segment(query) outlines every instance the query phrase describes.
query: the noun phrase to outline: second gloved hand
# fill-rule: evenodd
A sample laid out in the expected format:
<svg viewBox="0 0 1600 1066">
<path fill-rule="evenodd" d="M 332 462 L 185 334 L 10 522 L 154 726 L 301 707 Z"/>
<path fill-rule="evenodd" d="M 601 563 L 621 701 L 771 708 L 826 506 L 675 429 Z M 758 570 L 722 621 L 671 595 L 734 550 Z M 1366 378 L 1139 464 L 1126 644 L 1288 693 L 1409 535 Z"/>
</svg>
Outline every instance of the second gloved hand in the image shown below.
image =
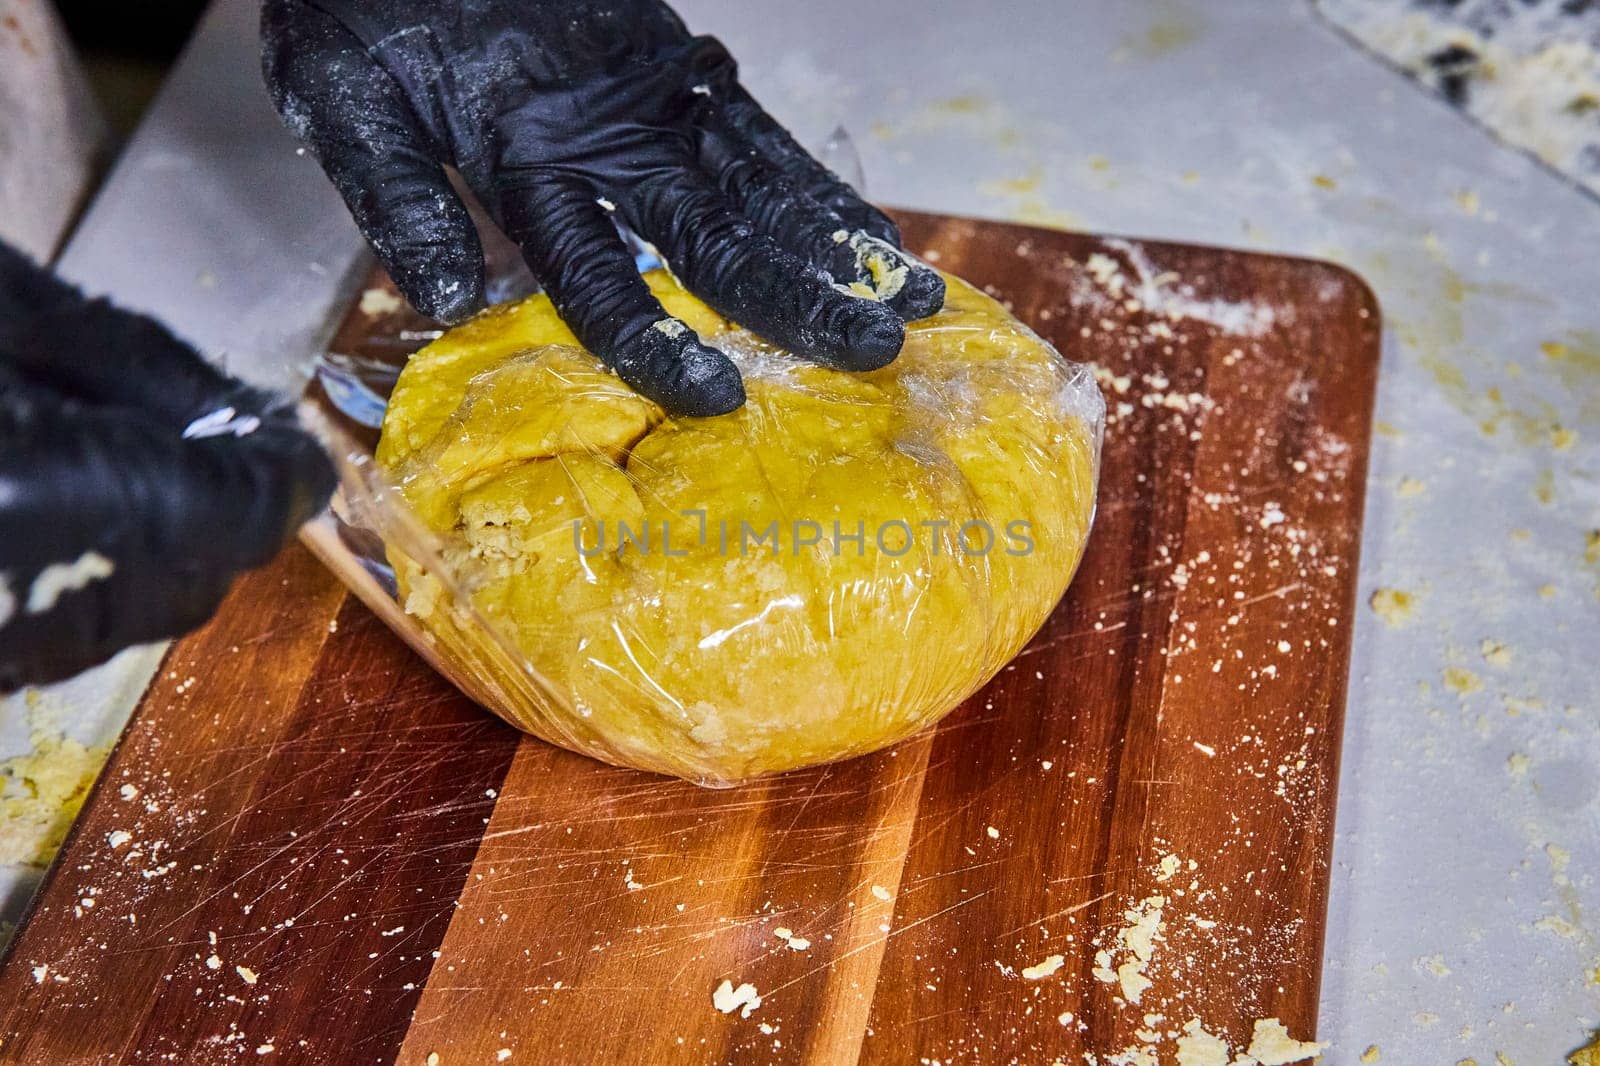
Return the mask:
<svg viewBox="0 0 1600 1066">
<path fill-rule="evenodd" d="M 484 305 L 483 255 L 473 224 L 442 169 L 452 164 L 522 253 L 575 335 L 635 389 L 675 414 L 719 415 L 743 404 L 744 389 L 732 361 L 666 314 L 642 281 L 608 211 L 656 246 L 685 285 L 715 309 L 786 349 L 829 366 L 870 371 L 891 362 L 904 340 L 904 321 L 930 315 L 943 304 L 943 284 L 937 273 L 903 254 L 894 224 L 807 154 L 740 86 L 734 60 L 714 38 L 690 36 L 678 16 L 657 0 L 266 0 L 263 12 L 264 67 L 269 87 L 289 126 L 309 144 L 352 210 L 359 227 L 414 307 L 437 319 L 456 322 Z"/>
<path fill-rule="evenodd" d="M 154 320 L 89 299 L 0 242 L 0 691 L 65 678 L 129 646 L 181 634 L 207 620 L 239 572 L 263 564 L 325 503 L 334 484 L 334 472 L 317 442 L 298 427 L 292 405 L 228 378 Z"/>
</svg>

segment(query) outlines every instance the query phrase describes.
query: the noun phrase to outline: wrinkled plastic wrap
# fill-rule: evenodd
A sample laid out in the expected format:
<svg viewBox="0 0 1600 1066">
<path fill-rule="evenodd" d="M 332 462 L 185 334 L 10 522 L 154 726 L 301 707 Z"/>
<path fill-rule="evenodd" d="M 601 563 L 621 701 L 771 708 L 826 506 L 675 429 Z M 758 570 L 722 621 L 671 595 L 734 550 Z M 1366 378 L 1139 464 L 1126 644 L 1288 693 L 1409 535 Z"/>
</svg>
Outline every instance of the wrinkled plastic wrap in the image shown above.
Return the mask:
<svg viewBox="0 0 1600 1066">
<path fill-rule="evenodd" d="M 736 413 L 711 419 L 668 419 L 579 348 L 543 295 L 492 309 L 414 354 L 392 387 L 375 456 L 346 465 L 338 539 L 324 529 L 320 553 L 366 554 L 356 589 L 460 688 L 509 722 L 558 745 L 614 763 L 719 785 L 874 751 L 931 724 L 982 685 L 1021 649 L 1057 603 L 1079 561 L 1092 519 L 1104 406 L 1090 373 L 1062 357 L 986 295 L 952 277 L 945 311 L 910 325 L 902 355 L 882 371 L 854 375 L 804 363 L 724 321 L 659 271 L 646 276 L 669 312 L 730 355 L 743 373 L 750 402 Z"/>
</svg>

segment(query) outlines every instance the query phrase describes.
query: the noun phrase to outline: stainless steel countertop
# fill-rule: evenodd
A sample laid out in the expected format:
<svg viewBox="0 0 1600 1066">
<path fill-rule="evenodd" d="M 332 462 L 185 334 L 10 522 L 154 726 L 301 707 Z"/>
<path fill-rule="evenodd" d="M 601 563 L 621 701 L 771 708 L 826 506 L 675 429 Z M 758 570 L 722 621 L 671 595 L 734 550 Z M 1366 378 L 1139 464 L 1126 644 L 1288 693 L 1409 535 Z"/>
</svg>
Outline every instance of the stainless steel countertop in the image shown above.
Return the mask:
<svg viewBox="0 0 1600 1066">
<path fill-rule="evenodd" d="M 1600 204 L 1491 137 L 1320 23 L 1308 4 L 1267 0 L 1105 0 L 861 5 L 835 0 L 789 5 L 680 0 L 692 28 L 718 33 L 743 60 L 746 83 L 805 140 L 816 144 L 838 123 L 852 131 L 875 198 L 918 208 L 1334 258 L 1361 272 L 1378 292 L 1388 323 L 1363 553 L 1362 594 L 1392 586 L 1417 595 L 1415 619 L 1398 629 L 1361 607 L 1349 699 L 1320 1035 L 1335 1045 L 1326 1061 L 1350 1062 L 1375 1043 L 1384 1062 L 1554 1063 L 1600 1022 L 1600 953 L 1593 921 L 1600 895 L 1600 565 L 1584 562 L 1585 531 L 1600 527 L 1600 310 L 1596 298 Z M 280 129 L 258 85 L 253 0 L 220 0 L 67 251 L 66 272 L 164 319 L 255 381 L 287 383 L 320 340 L 362 260 L 359 239 L 318 171 Z M 74 701 L 89 718 L 115 720 L 150 667 L 148 655 L 81 683 Z M 1569 345 L 1564 360 L 1540 350 L 1549 341 Z M 1486 659 L 1485 640 L 1507 646 Z"/>
</svg>

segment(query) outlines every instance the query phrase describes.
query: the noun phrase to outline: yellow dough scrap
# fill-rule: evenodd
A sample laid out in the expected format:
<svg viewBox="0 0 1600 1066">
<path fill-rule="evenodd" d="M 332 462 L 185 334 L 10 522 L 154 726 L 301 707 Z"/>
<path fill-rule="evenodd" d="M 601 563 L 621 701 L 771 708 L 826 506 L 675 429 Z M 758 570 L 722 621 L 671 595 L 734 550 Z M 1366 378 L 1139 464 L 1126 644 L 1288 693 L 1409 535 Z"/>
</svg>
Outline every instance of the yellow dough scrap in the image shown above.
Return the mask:
<svg viewBox="0 0 1600 1066">
<path fill-rule="evenodd" d="M 957 706 L 1011 658 L 1047 618 L 1077 566 L 1093 512 L 1102 406 L 1092 381 L 983 294 L 951 277 L 945 310 L 910 326 L 902 355 L 884 370 L 856 375 L 821 368 L 770 348 L 706 308 L 661 271 L 646 277 L 668 312 L 729 353 L 745 378 L 748 404 L 735 413 L 711 419 L 669 419 L 581 349 L 543 295 L 488 311 L 414 355 L 392 393 L 377 454 L 417 516 L 440 540 L 443 575 L 390 544 L 403 601 L 471 692 L 512 723 L 550 741 L 609 761 L 719 785 L 872 751 L 912 733 Z M 445 585 L 465 590 L 472 612 L 455 603 Z"/>
</svg>

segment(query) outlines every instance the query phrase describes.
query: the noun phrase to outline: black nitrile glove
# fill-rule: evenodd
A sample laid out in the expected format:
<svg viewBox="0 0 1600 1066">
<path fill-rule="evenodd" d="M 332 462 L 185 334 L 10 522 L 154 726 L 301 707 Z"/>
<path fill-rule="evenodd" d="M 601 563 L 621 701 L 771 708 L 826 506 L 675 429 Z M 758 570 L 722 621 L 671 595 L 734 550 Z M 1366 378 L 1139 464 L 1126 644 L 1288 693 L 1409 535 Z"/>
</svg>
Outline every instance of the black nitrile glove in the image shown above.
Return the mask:
<svg viewBox="0 0 1600 1066">
<path fill-rule="evenodd" d="M 712 415 L 738 408 L 745 393 L 733 363 L 668 316 L 643 283 L 607 209 L 657 247 L 682 282 L 712 307 L 780 346 L 829 366 L 866 371 L 891 362 L 904 340 L 904 321 L 930 315 L 943 304 L 943 284 L 937 273 L 902 254 L 895 225 L 806 153 L 738 84 L 734 60 L 714 38 L 690 36 L 678 16 L 658 0 L 266 0 L 263 11 L 264 66 L 268 85 L 289 126 L 308 143 L 350 206 L 359 227 L 414 307 L 433 318 L 456 322 L 484 305 L 483 253 L 468 214 L 442 169 L 452 164 L 524 256 L 577 337 L 638 391 L 677 414 Z M 865 282 L 883 302 L 862 298 L 838 287 Z"/>
<path fill-rule="evenodd" d="M 220 373 L 155 321 L 85 297 L 0 242 L 0 692 L 66 677 L 135 644 L 178 635 L 209 618 L 237 572 L 262 564 L 328 499 L 335 475 L 316 441 L 297 427 L 291 407 Z"/>
</svg>

